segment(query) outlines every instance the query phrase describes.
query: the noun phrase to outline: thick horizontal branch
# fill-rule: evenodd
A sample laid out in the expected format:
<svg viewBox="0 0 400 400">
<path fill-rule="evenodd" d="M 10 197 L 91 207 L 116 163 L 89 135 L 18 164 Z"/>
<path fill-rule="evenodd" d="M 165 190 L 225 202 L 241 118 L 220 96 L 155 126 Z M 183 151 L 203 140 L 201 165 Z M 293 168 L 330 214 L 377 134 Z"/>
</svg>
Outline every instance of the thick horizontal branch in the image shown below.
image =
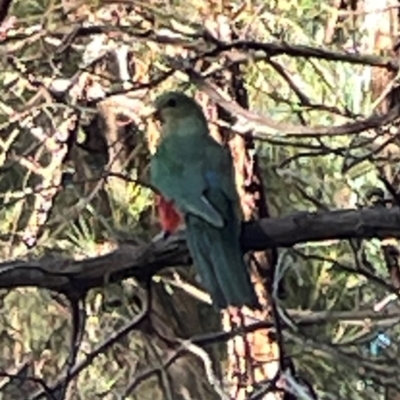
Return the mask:
<svg viewBox="0 0 400 400">
<path fill-rule="evenodd" d="M 299 243 L 337 239 L 362 238 L 366 239 L 377 238 L 400 238 L 400 209 L 396 207 L 391 209 L 379 208 L 356 210 L 338 210 L 327 212 L 299 212 L 280 218 L 265 219 L 246 225 L 243 231 L 242 242 L 245 250 L 261 250 L 271 247 L 289 247 Z"/>
<path fill-rule="evenodd" d="M 190 265 L 191 261 L 183 233 L 167 239 L 144 245 L 121 244 L 117 250 L 104 256 L 78 261 L 55 258 L 46 258 L 33 261 L 13 261 L 0 264 L 0 288 L 12 288 L 26 286 L 35 286 L 69 294 L 83 291 L 103 285 L 105 281 L 112 282 L 131 277 L 143 280 L 166 267 Z M 289 247 L 299 243 L 332 239 L 366 238 L 364 239 L 393 237 L 400 238 L 400 208 L 358 210 L 342 210 L 316 213 L 300 212 L 283 217 L 266 219 L 245 224 L 243 228 L 242 241 L 244 251 L 261 250 L 272 247 Z"/>
</svg>

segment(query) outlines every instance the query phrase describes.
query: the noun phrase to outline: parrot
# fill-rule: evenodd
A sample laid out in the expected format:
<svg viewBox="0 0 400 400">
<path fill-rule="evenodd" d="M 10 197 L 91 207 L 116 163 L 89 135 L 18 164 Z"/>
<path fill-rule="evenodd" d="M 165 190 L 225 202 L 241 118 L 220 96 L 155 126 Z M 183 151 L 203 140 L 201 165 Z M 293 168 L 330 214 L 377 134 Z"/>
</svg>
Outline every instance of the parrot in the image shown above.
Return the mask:
<svg viewBox="0 0 400 400">
<path fill-rule="evenodd" d="M 210 135 L 206 118 L 200 105 L 191 97 L 179 91 L 167 91 L 155 99 L 153 117 L 160 123 L 160 138 L 150 161 L 150 181 L 166 202 L 177 209 L 185 222 L 187 245 L 197 272 L 204 287 L 210 295 L 213 306 L 217 309 L 246 306 L 251 309 L 260 309 L 260 305 L 245 262 L 240 244 L 241 222 L 241 213 L 239 197 L 236 189 L 233 160 L 229 150 Z"/>
<path fill-rule="evenodd" d="M 156 194 L 155 197 L 156 209 L 157 207 L 159 221 L 162 228 L 163 233 L 163 237 L 167 237 L 175 232 L 182 223 L 182 217 L 179 212 L 174 205 L 172 200 L 168 201 L 160 194 Z"/>
</svg>

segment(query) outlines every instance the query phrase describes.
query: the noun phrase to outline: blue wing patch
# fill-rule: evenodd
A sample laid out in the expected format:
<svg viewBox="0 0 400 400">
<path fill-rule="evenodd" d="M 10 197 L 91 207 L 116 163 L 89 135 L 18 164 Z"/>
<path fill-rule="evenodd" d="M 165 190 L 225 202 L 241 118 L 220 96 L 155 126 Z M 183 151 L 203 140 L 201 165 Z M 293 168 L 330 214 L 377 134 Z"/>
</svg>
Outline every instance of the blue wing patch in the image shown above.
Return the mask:
<svg viewBox="0 0 400 400">
<path fill-rule="evenodd" d="M 220 186 L 220 182 L 221 180 L 219 174 L 215 171 L 210 170 L 205 172 L 205 179 L 209 186 L 212 187 L 216 187 Z"/>
</svg>

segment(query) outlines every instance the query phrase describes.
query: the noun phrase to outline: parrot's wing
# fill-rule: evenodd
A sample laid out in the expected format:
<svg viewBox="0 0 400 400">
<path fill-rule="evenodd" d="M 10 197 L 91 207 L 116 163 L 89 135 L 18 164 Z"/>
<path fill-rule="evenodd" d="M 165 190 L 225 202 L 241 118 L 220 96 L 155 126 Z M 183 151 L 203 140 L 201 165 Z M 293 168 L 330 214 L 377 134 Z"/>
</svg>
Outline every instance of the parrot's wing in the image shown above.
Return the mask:
<svg viewBox="0 0 400 400">
<path fill-rule="evenodd" d="M 224 227 L 217 229 L 196 216 L 188 215 L 186 219 L 187 242 L 195 264 L 204 285 L 208 290 L 216 307 L 223 309 L 231 305 L 238 307 L 245 305 L 252 308 L 260 307 L 247 267 L 244 261 L 240 241 L 241 225 L 239 197 L 236 190 L 234 167 L 229 150 L 222 146 L 211 137 L 203 142 L 203 174 L 206 178 L 207 188 L 205 195 L 209 201 L 224 219 Z"/>
<path fill-rule="evenodd" d="M 202 158 L 199 158 L 198 162 L 185 163 L 181 160 L 173 159 L 164 148 L 161 142 L 156 152 L 153 156 L 150 165 L 150 175 L 152 184 L 168 199 L 173 200 L 182 213 L 190 213 L 199 216 L 212 225 L 220 229 L 225 224 L 222 217 L 213 205 L 212 205 L 204 194 L 207 188 L 207 183 L 202 170 Z"/>
<path fill-rule="evenodd" d="M 217 142 L 210 136 L 209 136 L 204 147 L 205 151 L 205 156 L 203 160 L 203 169 L 209 191 L 208 198 L 224 219 L 232 218 L 232 212 L 227 213 L 224 207 L 219 207 L 219 200 L 211 198 L 212 194 L 219 190 L 227 199 L 231 205 L 234 212 L 234 216 L 240 221 L 240 200 L 236 188 L 234 168 L 231 154 L 228 148 L 224 147 Z"/>
</svg>

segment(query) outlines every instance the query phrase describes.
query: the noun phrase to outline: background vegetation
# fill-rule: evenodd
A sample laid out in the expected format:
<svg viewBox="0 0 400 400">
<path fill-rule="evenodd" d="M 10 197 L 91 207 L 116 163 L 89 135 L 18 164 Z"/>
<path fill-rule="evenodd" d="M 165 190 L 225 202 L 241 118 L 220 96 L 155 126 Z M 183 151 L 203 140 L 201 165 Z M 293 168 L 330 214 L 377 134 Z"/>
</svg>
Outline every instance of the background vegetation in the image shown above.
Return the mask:
<svg viewBox="0 0 400 400">
<path fill-rule="evenodd" d="M 140 117 L 143 108 L 165 89 L 179 88 L 193 94 L 200 88 L 185 69 L 184 59 L 195 69 L 197 60 L 207 60 L 208 70 L 202 72 L 205 82 L 228 65 L 223 41 L 204 34 L 204 28 L 232 26 L 242 43 L 227 50 L 244 75 L 252 112 L 267 115 L 288 129 L 262 130 L 256 145 L 271 213 L 274 217 L 300 210 L 322 211 L 371 205 L 370 188 L 383 187 L 382 175 L 396 191 L 398 181 L 396 123 L 343 136 L 317 130 L 319 126 L 329 127 L 384 114 L 396 103 L 397 67 L 387 60 L 396 60 L 397 2 L 379 2 L 380 14 L 368 0 L 329 2 L 312 0 L 277 1 L 100 1 L 14 0 L 0 29 L 1 74 L 0 79 L 0 260 L 72 258 L 78 260 L 107 254 L 123 243 L 148 243 L 159 229 L 154 217 L 151 191 L 145 186 L 149 156 L 148 144 L 155 127 Z M 306 243 L 280 251 L 277 276 L 284 276 L 288 298 L 278 303 L 288 328 L 284 330 L 285 350 L 291 355 L 298 372 L 310 382 L 320 399 L 396 399 L 397 391 L 385 392 L 385 386 L 396 386 L 398 317 L 365 320 L 363 312 L 376 309 L 396 283 L 390 279 L 384 244 L 379 239 Z M 153 326 L 144 323 L 106 348 L 73 378 L 65 399 L 132 399 L 219 398 L 202 369 L 206 359 L 202 347 L 191 348 L 166 371 L 165 364 L 176 352 L 170 341 L 219 330 L 219 316 L 195 294 L 196 278 L 192 269 L 176 266 L 153 275 Z M 45 289 L 20 287 L 1 289 L 0 389 L 4 399 L 34 399 L 56 397 L 44 385 L 51 387 L 63 371 L 71 353 L 71 332 L 75 322 L 65 298 Z M 146 291 L 141 281 L 130 277 L 119 283 L 109 283 L 105 277 L 104 285 L 90 291 L 83 305 L 87 317 L 76 362 L 80 361 L 140 314 Z M 223 379 L 225 356 L 224 345 L 204 346 L 213 361 L 214 372 Z M 289 320 L 284 310 L 315 317 L 317 322 L 297 325 Z M 380 332 L 392 343 L 378 342 Z M 300 128 L 315 127 L 307 136 Z M 397 241 L 391 241 L 391 249 L 397 249 Z"/>
</svg>

